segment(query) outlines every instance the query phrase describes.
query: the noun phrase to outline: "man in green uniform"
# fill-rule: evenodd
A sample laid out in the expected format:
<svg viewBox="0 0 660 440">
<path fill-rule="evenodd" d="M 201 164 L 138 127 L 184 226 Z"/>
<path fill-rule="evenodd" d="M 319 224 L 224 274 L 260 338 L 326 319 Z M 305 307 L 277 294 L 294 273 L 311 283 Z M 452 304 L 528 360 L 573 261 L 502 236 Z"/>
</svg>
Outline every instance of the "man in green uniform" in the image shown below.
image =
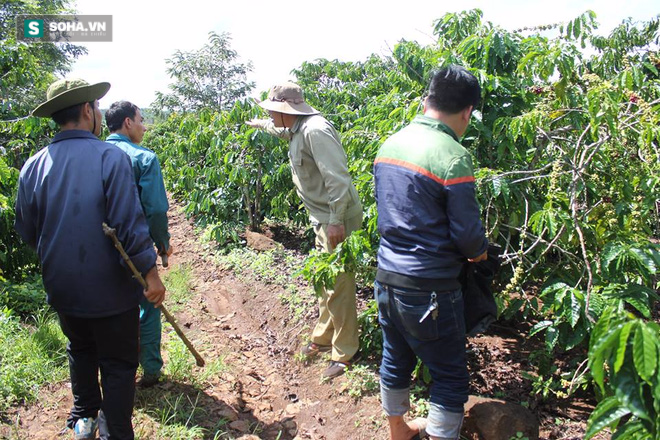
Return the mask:
<svg viewBox="0 0 660 440">
<path fill-rule="evenodd" d="M 111 134 L 105 141 L 115 145 L 127 153 L 131 160 L 141 204 L 147 220 L 150 235 L 161 256 L 169 256 L 172 252 L 169 240 L 167 211 L 169 207 L 161 170 L 158 159 L 154 152 L 139 145 L 146 131 L 140 109 L 135 105 L 126 101 L 120 101 L 112 104 L 105 114 L 105 119 Z M 161 335 L 161 312 L 143 297 L 140 304 L 140 362 L 144 373 L 140 384 L 144 387 L 155 385 L 159 380 L 163 363 L 160 351 Z"/>
</svg>

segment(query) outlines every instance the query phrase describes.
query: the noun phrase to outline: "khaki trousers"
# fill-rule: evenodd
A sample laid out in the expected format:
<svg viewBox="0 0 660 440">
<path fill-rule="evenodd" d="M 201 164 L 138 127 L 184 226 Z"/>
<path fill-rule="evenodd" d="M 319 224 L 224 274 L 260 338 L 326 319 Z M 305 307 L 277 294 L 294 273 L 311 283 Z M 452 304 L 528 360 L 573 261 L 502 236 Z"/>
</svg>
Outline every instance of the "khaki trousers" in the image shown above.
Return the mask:
<svg viewBox="0 0 660 440">
<path fill-rule="evenodd" d="M 356 306 L 356 285 L 354 273 L 340 273 L 332 290 L 323 288 L 319 293 L 319 319 L 312 333 L 311 342 L 320 345 L 332 346 L 331 358 L 333 361 L 346 362 L 350 361 L 359 348 L 357 315 Z M 316 236 L 316 248 L 321 251 L 331 252 L 327 238 L 327 224 L 318 224 L 313 226 Z M 360 229 L 362 224 L 362 212 L 360 214 L 344 221 L 346 236 L 350 235 L 353 231 Z"/>
</svg>

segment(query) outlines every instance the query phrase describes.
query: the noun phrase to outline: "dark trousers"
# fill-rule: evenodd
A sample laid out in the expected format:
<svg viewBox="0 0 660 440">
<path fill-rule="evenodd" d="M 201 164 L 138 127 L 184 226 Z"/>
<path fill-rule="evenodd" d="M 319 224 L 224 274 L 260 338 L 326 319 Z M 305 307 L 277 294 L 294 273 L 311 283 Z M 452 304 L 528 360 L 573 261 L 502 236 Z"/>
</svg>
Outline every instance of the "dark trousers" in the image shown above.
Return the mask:
<svg viewBox="0 0 660 440">
<path fill-rule="evenodd" d="M 88 417 L 98 417 L 100 438 L 104 440 L 108 439 L 133 440 L 134 436 L 131 418 L 133 409 L 135 393 L 135 378 L 138 362 L 139 307 L 113 316 L 99 318 L 80 318 L 59 314 L 60 325 L 68 340 L 67 348 L 74 405 L 67 421 L 67 426 L 72 429 L 78 419 Z M 100 369 L 102 394 L 98 378 Z"/>
</svg>

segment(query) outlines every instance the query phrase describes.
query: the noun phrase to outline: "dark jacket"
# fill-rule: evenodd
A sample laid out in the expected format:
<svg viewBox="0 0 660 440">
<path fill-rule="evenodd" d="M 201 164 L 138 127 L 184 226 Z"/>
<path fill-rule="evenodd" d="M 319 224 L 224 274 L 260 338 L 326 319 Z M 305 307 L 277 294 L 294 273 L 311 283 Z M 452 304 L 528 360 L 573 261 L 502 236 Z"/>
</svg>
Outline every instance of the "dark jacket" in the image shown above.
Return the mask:
<svg viewBox="0 0 660 440">
<path fill-rule="evenodd" d="M 16 206 L 15 228 L 26 242 L 36 250 L 42 265 L 42 274 L 48 302 L 54 309 L 62 314 L 86 318 L 110 316 L 124 312 L 138 305 L 143 290 L 124 265 L 120 255 L 102 229 L 103 222 L 116 229 L 118 238 L 139 271 L 144 274 L 155 265 L 156 256 L 138 196 L 129 157 L 115 146 L 101 141 L 88 131 L 68 130 L 56 135 L 51 144 L 30 158 L 21 169 Z"/>
</svg>

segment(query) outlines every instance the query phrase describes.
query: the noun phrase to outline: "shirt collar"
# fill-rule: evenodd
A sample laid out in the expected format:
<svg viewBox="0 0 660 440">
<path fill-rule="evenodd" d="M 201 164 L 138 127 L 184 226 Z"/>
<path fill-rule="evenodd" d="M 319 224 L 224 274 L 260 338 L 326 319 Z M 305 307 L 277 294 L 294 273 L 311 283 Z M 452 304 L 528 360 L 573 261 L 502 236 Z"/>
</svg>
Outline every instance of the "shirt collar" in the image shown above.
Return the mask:
<svg viewBox="0 0 660 440">
<path fill-rule="evenodd" d="M 131 143 L 130 138 L 122 134 L 118 133 L 112 133 L 105 139 L 108 140 L 119 140 Z"/>
<path fill-rule="evenodd" d="M 312 116 L 314 115 L 311 115 L 307 116 L 299 116 L 297 117 L 295 122 L 291 128 L 291 130 L 290 128 L 291 133 L 296 133 L 300 128 L 303 123 L 308 117 Z"/>
<path fill-rule="evenodd" d="M 94 134 L 89 131 L 85 130 L 79 130 L 76 129 L 72 130 L 65 130 L 58 133 L 53 137 L 52 143 L 65 140 L 77 138 L 83 138 L 99 140 Z"/>
<path fill-rule="evenodd" d="M 441 121 L 437 119 L 433 118 L 427 116 L 422 114 L 423 115 L 418 115 L 414 118 L 413 123 L 424 125 L 443 132 L 451 136 L 455 140 L 459 143 L 459 138 L 451 128 Z"/>
<path fill-rule="evenodd" d="M 120 133 L 111 133 L 106 139 L 106 141 L 111 141 L 116 140 L 124 142 L 129 144 L 139 149 L 147 150 L 147 148 L 141 146 L 141 145 L 133 143 L 128 136 L 124 135 Z"/>
</svg>

